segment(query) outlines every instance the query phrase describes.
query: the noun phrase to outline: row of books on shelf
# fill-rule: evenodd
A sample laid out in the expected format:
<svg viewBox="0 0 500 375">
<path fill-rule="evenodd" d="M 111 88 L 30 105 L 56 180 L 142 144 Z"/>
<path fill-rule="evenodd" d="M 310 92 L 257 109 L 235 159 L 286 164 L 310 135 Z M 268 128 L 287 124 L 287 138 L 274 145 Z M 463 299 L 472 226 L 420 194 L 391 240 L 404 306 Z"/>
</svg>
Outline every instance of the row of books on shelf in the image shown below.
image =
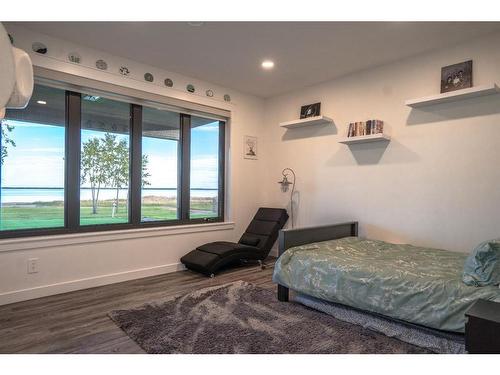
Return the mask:
<svg viewBox="0 0 500 375">
<path fill-rule="evenodd" d="M 369 120 L 365 122 L 355 122 L 349 124 L 348 132 L 347 136 L 352 137 L 368 135 L 374 134 L 383 133 L 383 129 L 384 125 L 383 121 L 379 120 Z"/>
</svg>

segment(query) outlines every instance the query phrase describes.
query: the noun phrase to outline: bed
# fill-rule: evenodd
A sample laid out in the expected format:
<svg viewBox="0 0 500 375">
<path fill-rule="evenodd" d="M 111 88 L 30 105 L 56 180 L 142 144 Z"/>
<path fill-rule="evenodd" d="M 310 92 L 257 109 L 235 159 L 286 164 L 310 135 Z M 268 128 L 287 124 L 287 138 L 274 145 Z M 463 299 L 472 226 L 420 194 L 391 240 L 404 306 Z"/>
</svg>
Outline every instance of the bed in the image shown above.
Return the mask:
<svg viewBox="0 0 500 375">
<path fill-rule="evenodd" d="M 401 244 L 395 244 L 374 240 L 364 240 L 357 237 L 358 224 L 354 222 L 340 224 L 280 231 L 279 250 L 280 256 L 276 263 L 272 281 L 278 284 L 278 298 L 282 301 L 288 301 L 288 289 L 329 302 L 338 303 L 391 318 L 397 320 L 442 331 L 464 333 L 466 319 L 464 313 L 478 299 L 500 302 L 500 290 L 498 286 L 473 287 L 465 285 L 461 278 L 464 264 L 467 254 L 437 249 Z"/>
</svg>

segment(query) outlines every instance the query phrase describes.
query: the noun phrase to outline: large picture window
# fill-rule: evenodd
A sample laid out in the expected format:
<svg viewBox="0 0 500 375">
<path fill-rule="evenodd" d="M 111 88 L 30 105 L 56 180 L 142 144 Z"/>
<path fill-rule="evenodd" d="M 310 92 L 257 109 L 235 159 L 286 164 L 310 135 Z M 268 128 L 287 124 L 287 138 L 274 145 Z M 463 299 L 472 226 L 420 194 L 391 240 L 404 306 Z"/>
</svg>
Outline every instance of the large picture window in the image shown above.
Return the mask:
<svg viewBox="0 0 500 375">
<path fill-rule="evenodd" d="M 132 104 L 120 97 L 73 92 L 36 84 L 32 99 L 25 110 L 8 110 L 6 117 L 1 122 L 0 211 L 0 238 L 87 231 L 121 229 L 163 225 L 174 225 L 223 220 L 224 204 L 224 152 L 225 122 L 166 109 L 161 106 Z"/>
</svg>

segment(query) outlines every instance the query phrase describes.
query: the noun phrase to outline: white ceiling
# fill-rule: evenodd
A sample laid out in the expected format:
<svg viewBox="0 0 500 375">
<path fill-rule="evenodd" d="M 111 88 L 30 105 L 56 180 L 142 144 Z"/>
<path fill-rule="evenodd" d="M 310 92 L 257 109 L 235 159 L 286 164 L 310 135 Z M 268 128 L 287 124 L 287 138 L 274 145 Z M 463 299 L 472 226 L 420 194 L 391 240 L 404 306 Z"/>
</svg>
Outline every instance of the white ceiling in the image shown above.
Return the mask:
<svg viewBox="0 0 500 375">
<path fill-rule="evenodd" d="M 500 30 L 500 23 L 444 22 L 265 22 L 207 22 L 197 27 L 180 22 L 22 22 L 21 24 L 33 30 L 154 66 L 263 97 L 269 97 L 348 74 L 357 71 L 434 49 L 446 47 L 485 34 Z M 272 71 L 264 71 L 259 65 L 265 58 L 274 60 L 276 65 Z"/>
</svg>

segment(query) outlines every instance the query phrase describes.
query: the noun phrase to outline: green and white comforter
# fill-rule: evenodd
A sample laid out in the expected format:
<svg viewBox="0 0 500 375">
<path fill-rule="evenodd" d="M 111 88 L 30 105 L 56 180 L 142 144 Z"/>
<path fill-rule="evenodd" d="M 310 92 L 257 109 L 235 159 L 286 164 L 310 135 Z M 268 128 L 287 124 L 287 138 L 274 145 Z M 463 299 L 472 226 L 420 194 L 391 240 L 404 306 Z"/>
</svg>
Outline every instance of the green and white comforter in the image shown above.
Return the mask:
<svg viewBox="0 0 500 375">
<path fill-rule="evenodd" d="M 274 270 L 273 281 L 296 291 L 322 299 L 385 315 L 397 319 L 447 331 L 464 332 L 465 322 L 464 312 L 478 299 L 494 300 L 500 302 L 500 290 L 498 286 L 473 287 L 465 285 L 462 280 L 463 267 L 467 254 L 403 244 L 393 244 L 375 240 L 363 240 L 357 237 L 345 238 L 309 244 L 288 249 L 277 261 Z"/>
</svg>

